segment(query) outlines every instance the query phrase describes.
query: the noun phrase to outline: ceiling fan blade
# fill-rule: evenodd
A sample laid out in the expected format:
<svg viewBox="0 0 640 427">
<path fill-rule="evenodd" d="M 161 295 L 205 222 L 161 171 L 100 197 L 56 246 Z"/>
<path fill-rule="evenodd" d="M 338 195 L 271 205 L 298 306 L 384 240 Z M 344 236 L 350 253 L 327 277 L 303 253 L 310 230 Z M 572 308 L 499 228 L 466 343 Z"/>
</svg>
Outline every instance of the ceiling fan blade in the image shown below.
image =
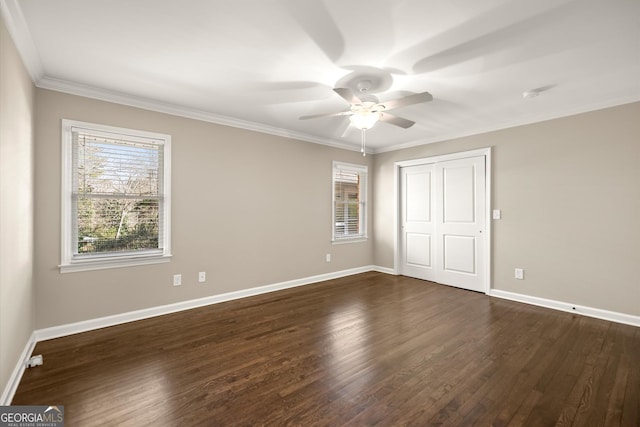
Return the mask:
<svg viewBox="0 0 640 427">
<path fill-rule="evenodd" d="M 334 117 L 339 116 L 350 115 L 354 113 L 351 111 L 342 111 L 344 112 L 330 113 L 323 113 L 311 115 L 308 115 L 299 117 L 300 120 L 304 120 L 311 119 L 327 117 Z"/>
<path fill-rule="evenodd" d="M 361 104 L 364 102 L 358 98 L 353 92 L 351 89 L 347 88 L 334 88 L 333 90 L 350 104 Z"/>
<path fill-rule="evenodd" d="M 384 106 L 387 111 L 388 110 L 407 106 L 430 101 L 433 100 L 433 96 L 429 92 L 419 93 L 410 95 L 405 97 L 393 100 L 379 103 Z"/>
<path fill-rule="evenodd" d="M 406 129 L 414 125 L 416 122 L 396 116 L 395 116 L 385 112 L 381 114 L 379 121 L 395 125 Z"/>
</svg>

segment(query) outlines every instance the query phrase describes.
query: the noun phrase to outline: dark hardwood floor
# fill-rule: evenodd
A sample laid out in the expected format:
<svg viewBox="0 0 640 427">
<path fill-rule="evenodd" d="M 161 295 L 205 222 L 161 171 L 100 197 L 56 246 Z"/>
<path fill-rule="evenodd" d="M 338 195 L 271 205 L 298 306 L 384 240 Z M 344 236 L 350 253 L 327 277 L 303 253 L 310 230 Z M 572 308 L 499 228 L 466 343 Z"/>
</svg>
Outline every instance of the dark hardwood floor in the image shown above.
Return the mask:
<svg viewBox="0 0 640 427">
<path fill-rule="evenodd" d="M 482 426 L 640 426 L 640 328 L 633 327 L 498 299 L 429 282 L 372 272 L 42 342 L 37 345 L 34 354 L 44 354 L 44 366 L 27 369 L 12 404 L 65 405 L 66 426 L 232 426 L 279 425 Z"/>
</svg>

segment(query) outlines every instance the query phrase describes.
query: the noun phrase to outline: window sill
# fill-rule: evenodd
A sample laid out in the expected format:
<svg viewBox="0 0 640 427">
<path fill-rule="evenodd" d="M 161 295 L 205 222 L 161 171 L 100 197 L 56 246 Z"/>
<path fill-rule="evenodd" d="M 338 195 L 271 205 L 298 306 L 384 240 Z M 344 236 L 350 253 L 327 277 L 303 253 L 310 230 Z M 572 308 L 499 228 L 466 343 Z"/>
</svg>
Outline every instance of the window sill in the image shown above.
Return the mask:
<svg viewBox="0 0 640 427">
<path fill-rule="evenodd" d="M 338 244 L 359 243 L 366 242 L 368 241 L 368 237 L 364 236 L 359 236 L 359 237 L 335 239 L 330 242 L 335 245 Z"/>
<path fill-rule="evenodd" d="M 162 256 L 144 257 L 121 258 L 113 259 L 86 260 L 65 264 L 59 265 L 60 273 L 67 273 L 87 271 L 136 266 L 163 263 L 169 262 L 171 259 L 171 255 L 160 255 Z"/>
</svg>

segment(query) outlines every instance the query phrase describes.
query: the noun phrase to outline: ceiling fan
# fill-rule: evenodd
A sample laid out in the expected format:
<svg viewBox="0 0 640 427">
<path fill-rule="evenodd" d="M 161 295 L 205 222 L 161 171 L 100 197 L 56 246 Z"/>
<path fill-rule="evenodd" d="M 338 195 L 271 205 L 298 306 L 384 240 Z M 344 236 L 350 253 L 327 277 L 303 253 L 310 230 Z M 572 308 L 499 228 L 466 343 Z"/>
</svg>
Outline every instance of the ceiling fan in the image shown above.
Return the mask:
<svg viewBox="0 0 640 427">
<path fill-rule="evenodd" d="M 333 88 L 334 91 L 351 105 L 349 110 L 333 113 L 326 113 L 302 116 L 298 119 L 303 120 L 326 117 L 344 116 L 348 116 L 352 124 L 358 129 L 362 130 L 362 142 L 361 151 L 365 156 L 365 134 L 366 130 L 370 129 L 379 121 L 387 123 L 404 128 L 408 128 L 414 125 L 414 121 L 408 120 L 388 113 L 389 110 L 425 102 L 430 102 L 433 98 L 429 92 L 425 92 L 414 94 L 401 98 L 384 102 L 379 102 L 376 97 L 366 93 L 371 88 L 371 81 L 364 80 L 357 83 L 358 89 L 362 95 L 357 97 L 350 88 Z"/>
</svg>

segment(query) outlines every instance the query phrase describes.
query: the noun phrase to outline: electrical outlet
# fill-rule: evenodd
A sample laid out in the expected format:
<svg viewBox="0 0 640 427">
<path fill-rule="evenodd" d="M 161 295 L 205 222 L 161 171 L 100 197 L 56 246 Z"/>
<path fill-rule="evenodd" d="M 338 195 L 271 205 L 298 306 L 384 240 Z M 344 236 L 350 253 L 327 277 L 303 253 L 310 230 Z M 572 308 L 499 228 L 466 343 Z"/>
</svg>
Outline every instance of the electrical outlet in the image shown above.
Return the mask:
<svg viewBox="0 0 640 427">
<path fill-rule="evenodd" d="M 204 283 L 206 280 L 206 272 L 199 272 L 198 276 L 198 280 L 200 283 Z"/>
<path fill-rule="evenodd" d="M 27 363 L 27 367 L 30 368 L 43 365 L 43 356 L 41 355 L 36 355 L 28 359 Z"/>
<path fill-rule="evenodd" d="M 327 253 L 325 259 L 327 263 L 331 262 L 331 254 L 329 253 Z"/>
<path fill-rule="evenodd" d="M 501 210 L 497 209 L 494 209 L 492 212 L 492 218 L 495 220 L 501 219 Z"/>
<path fill-rule="evenodd" d="M 515 279 L 524 280 L 524 269 L 520 268 L 515 268 Z"/>
<path fill-rule="evenodd" d="M 181 274 L 175 274 L 173 277 L 173 286 L 181 286 L 182 284 L 182 278 Z"/>
</svg>

